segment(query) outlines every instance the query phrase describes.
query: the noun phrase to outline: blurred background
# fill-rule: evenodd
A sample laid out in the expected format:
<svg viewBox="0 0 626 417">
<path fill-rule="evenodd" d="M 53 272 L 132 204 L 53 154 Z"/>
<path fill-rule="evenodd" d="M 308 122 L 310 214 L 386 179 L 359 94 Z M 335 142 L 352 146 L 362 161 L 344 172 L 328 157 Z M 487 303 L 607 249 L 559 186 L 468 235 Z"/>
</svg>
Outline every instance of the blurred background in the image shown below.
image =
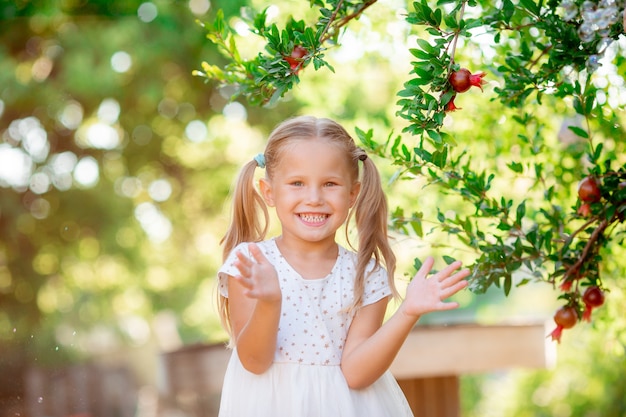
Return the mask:
<svg viewBox="0 0 626 417">
<path fill-rule="evenodd" d="M 220 241 L 228 221 L 228 193 L 239 167 L 263 149 L 264 138 L 277 123 L 290 116 L 306 113 L 338 119 L 351 132 L 356 126 L 384 137 L 403 128 L 396 116 L 395 96 L 411 68 L 408 48 L 416 41 L 402 15 L 408 4 L 398 0 L 380 1 L 344 34 L 341 46 L 326 54 L 336 71 L 307 69 L 295 89 L 270 110 L 227 100 L 232 92 L 191 74 L 205 61 L 219 64 L 222 59 L 198 22 L 209 21 L 219 8 L 235 26 L 240 25 L 243 43 L 240 49 L 254 55 L 261 49 L 238 18 L 241 6 L 268 7 L 263 1 L 155 0 L 17 0 L 0 2 L 0 370 L 0 416 L 212 416 L 216 399 L 192 397 L 206 388 L 195 376 L 194 362 L 177 361 L 178 374 L 170 368 L 174 357 L 218 347 L 227 339 L 217 316 L 215 275 L 221 261 Z M 594 323 L 578 326 L 565 334 L 552 367 L 540 370 L 511 369 L 460 378 L 463 416 L 626 416 L 625 297 L 625 248 L 618 244 L 607 254 L 604 275 L 610 291 L 605 306 L 594 313 Z M 468 292 L 458 296 L 463 307 L 455 312 L 426 318 L 423 324 L 549 322 L 557 305 L 555 289 L 539 284 L 514 289 L 509 298 L 494 290 L 478 296 Z M 461 146 L 493 156 L 524 153 L 512 142 L 516 134 L 505 110 L 490 100 L 489 92 L 499 81 L 490 74 L 484 91 L 459 98 L 455 104 L 463 109 L 447 119 Z M 573 115 L 557 104 L 542 112 L 547 128 L 543 133 L 553 150 L 547 157 L 556 176 L 579 175 L 584 166 L 577 145 L 558 133 Z M 395 168 L 379 160 L 392 205 L 417 208 L 433 219 L 438 209 L 452 210 L 457 202 L 430 188 L 422 189 L 420 179 L 393 183 Z M 429 254 L 470 259 L 476 254 L 466 253 L 433 232 L 425 240 L 396 236 L 402 281 L 412 274 L 413 257 Z M 290 0 L 273 5 L 270 13 L 278 18 L 309 13 L 302 1 Z M 489 51 L 459 45 L 460 52 L 477 70 L 488 65 Z M 504 175 L 495 181 L 496 187 L 515 196 L 517 179 Z M 188 396 L 171 397 L 173 385 L 196 384 Z M 617 83 L 618 106 L 625 106 L 624 79 Z M 485 158 L 484 166 L 497 166 L 498 158 Z"/>
</svg>

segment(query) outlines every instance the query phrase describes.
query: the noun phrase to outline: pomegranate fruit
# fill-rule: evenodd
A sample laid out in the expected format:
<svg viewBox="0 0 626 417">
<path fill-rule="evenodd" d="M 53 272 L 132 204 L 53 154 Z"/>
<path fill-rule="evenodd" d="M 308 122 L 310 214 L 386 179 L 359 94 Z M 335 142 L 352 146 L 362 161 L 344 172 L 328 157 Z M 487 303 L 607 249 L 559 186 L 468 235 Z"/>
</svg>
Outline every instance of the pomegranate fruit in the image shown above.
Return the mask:
<svg viewBox="0 0 626 417">
<path fill-rule="evenodd" d="M 560 289 L 564 292 L 569 292 L 571 289 L 573 282 L 573 280 L 571 279 L 565 279 L 560 286 Z"/>
<path fill-rule="evenodd" d="M 284 59 L 289 63 L 291 70 L 297 73 L 301 68 L 302 63 L 304 58 L 307 54 L 307 49 L 299 45 L 296 45 L 289 56 L 285 56 Z"/>
<path fill-rule="evenodd" d="M 578 318 L 576 309 L 572 306 L 564 306 L 557 310 L 554 316 L 554 320 L 556 324 L 561 326 L 565 329 L 569 329 L 575 325 Z"/>
<path fill-rule="evenodd" d="M 590 322 L 592 309 L 603 305 L 605 297 L 603 291 L 599 287 L 595 286 L 591 286 L 586 289 L 584 293 L 582 298 L 585 305 L 585 309 L 583 313 L 583 320 Z"/>
<path fill-rule="evenodd" d="M 584 202 L 591 203 L 596 202 L 600 200 L 601 196 L 600 190 L 598 186 L 597 181 L 594 177 L 590 176 L 584 178 L 579 182 L 578 189 L 578 195 L 580 200 Z"/>
<path fill-rule="evenodd" d="M 555 312 L 553 319 L 557 326 L 550 335 L 552 339 L 560 343 L 561 336 L 564 329 L 568 329 L 573 327 L 576 323 L 578 319 L 578 314 L 574 306 L 563 306 Z"/>
<path fill-rule="evenodd" d="M 478 87 L 482 90 L 482 85 L 487 82 L 482 78 L 485 76 L 485 72 L 480 72 L 473 74 L 466 68 L 462 68 L 450 74 L 449 81 L 454 91 L 458 93 L 462 93 L 468 90 L 472 86 Z"/>
</svg>

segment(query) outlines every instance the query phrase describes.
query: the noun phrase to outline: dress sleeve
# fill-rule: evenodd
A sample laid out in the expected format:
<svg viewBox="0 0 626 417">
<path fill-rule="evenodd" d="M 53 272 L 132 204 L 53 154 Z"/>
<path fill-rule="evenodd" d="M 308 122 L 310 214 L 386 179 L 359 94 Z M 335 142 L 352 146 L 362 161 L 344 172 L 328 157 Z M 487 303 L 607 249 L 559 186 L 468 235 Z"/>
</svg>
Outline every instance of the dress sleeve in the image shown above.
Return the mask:
<svg viewBox="0 0 626 417">
<path fill-rule="evenodd" d="M 375 265 L 375 261 L 373 259 L 368 266 L 364 289 L 363 300 L 363 306 L 372 304 L 392 294 L 389 284 L 387 271 L 383 267 Z"/>
<path fill-rule="evenodd" d="M 242 252 L 248 256 L 250 255 L 247 247 L 247 243 L 241 243 L 232 250 L 227 258 L 218 271 L 218 277 L 219 293 L 224 297 L 228 298 L 228 276 L 236 275 L 239 273 L 237 269 L 234 264 L 237 259 L 236 254 L 238 252 Z"/>
</svg>

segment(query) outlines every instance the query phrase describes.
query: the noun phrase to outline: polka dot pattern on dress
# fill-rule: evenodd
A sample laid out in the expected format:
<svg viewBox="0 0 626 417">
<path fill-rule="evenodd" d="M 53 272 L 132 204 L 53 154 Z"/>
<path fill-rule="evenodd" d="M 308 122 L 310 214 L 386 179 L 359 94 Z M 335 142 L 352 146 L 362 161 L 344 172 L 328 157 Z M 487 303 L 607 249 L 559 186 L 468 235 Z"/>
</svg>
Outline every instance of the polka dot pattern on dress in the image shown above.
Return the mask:
<svg viewBox="0 0 626 417">
<path fill-rule="evenodd" d="M 279 363 L 297 363 L 305 365 L 340 365 L 342 351 L 353 316 L 347 311 L 354 299 L 355 268 L 357 257 L 355 253 L 340 246 L 337 260 L 331 271 L 326 277 L 319 279 L 305 279 L 293 269 L 279 251 L 274 239 L 258 243 L 263 253 L 276 269 L 282 293 L 282 310 L 277 339 L 277 346 L 274 362 Z M 363 305 L 371 304 L 391 294 L 386 271 L 382 268 L 373 269 L 376 263 L 373 259 L 368 266 L 363 299 Z M 248 255 L 247 242 L 236 247 L 218 272 L 220 294 L 227 297 L 227 276 L 238 274 L 234 265 L 236 251 L 242 251 Z"/>
</svg>

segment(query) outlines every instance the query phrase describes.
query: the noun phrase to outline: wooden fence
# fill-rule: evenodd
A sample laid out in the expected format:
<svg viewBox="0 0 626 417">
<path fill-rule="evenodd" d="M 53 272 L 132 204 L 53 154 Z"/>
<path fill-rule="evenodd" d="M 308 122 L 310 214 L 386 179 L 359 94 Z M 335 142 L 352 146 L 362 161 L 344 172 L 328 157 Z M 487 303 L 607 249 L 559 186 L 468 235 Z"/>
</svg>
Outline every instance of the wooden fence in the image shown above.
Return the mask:
<svg viewBox="0 0 626 417">
<path fill-rule="evenodd" d="M 131 372 L 127 368 L 88 364 L 55 369 L 32 367 L 25 374 L 25 399 L 24 404 L 26 417 L 135 417 L 138 390 Z"/>
<path fill-rule="evenodd" d="M 223 344 L 199 344 L 160 355 L 160 377 L 151 391 L 137 385 L 129 368 L 89 364 L 57 369 L 32 368 L 27 371 L 24 382 L 26 395 L 21 412 L 12 415 L 24 417 L 217 417 L 224 373 L 230 354 Z M 488 372 L 513 368 L 544 368 L 550 366 L 554 356 L 554 345 L 546 339 L 546 327 L 542 324 L 491 326 L 467 325 L 441 326 L 418 326 L 410 334 L 392 365 L 391 370 L 403 390 L 416 417 L 459 417 L 461 407 L 459 395 L 460 376 L 464 374 Z"/>
</svg>

